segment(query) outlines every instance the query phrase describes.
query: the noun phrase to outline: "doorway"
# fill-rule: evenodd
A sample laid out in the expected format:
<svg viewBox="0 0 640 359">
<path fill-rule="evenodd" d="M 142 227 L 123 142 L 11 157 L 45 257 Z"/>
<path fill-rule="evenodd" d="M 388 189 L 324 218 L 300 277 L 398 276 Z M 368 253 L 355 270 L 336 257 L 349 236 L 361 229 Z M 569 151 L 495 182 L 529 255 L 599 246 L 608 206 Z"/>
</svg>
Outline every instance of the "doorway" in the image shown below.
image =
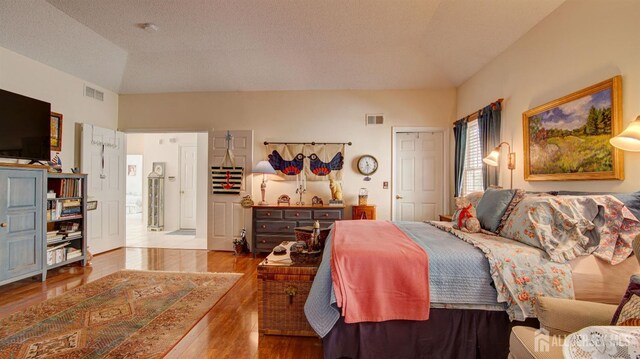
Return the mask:
<svg viewBox="0 0 640 359">
<path fill-rule="evenodd" d="M 127 133 L 127 195 L 126 246 L 133 247 L 196 249 L 207 249 L 207 194 L 208 132 L 168 132 L 166 133 Z M 149 200 L 148 178 L 153 172 L 156 176 L 159 170 L 162 181 L 162 209 L 158 212 L 163 214 L 162 228 L 148 228 Z M 138 209 L 136 197 L 140 198 L 140 205 Z M 142 190 L 136 192 L 136 186 Z"/>
<path fill-rule="evenodd" d="M 393 185 L 392 198 L 392 219 L 399 221 L 415 221 L 436 220 L 439 214 L 446 214 L 449 210 L 449 203 L 447 199 L 448 187 L 448 130 L 440 128 L 416 127 L 404 128 L 400 127 L 393 127 L 393 146 L 392 181 Z"/>
</svg>

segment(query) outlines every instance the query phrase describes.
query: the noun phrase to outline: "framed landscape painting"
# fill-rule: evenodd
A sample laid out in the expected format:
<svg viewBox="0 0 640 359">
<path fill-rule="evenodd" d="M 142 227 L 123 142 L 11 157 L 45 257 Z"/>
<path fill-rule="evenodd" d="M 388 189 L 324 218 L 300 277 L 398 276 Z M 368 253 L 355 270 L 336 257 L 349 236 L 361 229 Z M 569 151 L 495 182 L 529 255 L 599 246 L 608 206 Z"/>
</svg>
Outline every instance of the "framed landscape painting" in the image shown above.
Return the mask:
<svg viewBox="0 0 640 359">
<path fill-rule="evenodd" d="M 616 77 L 571 94 L 523 113 L 524 166 L 524 178 L 528 181 L 575 180 L 624 180 L 622 151 L 610 145 L 609 139 L 620 133 L 622 124 L 621 93 L 621 76 Z"/>
</svg>

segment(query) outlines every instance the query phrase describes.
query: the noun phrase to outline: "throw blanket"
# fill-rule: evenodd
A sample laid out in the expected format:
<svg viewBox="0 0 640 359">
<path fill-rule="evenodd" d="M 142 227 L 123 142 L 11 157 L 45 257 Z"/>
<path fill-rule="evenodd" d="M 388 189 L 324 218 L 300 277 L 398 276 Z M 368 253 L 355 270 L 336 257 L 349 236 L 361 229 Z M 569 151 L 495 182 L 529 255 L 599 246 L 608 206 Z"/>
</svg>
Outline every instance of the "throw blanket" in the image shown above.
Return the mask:
<svg viewBox="0 0 640 359">
<path fill-rule="evenodd" d="M 373 322 L 392 320 L 427 320 L 429 316 L 428 256 L 425 251 L 408 237 L 394 225 L 386 221 L 339 221 L 334 224 L 334 234 L 331 251 L 331 272 L 337 305 L 341 308 L 346 323 Z"/>
<path fill-rule="evenodd" d="M 492 284 L 488 261 L 480 250 L 449 233 L 423 222 L 393 222 L 397 227 L 429 254 L 429 294 L 432 308 L 436 307 L 505 311 L 505 304 L 496 302 L 497 294 Z M 315 278 L 304 308 L 306 317 L 313 328 L 320 337 L 325 337 L 338 320 L 341 314 L 337 306 L 331 278 L 331 261 L 333 229 L 327 238 L 322 260 Z"/>
<path fill-rule="evenodd" d="M 536 295 L 573 299 L 575 298 L 571 268 L 569 264 L 551 262 L 547 253 L 540 249 L 499 236 L 481 233 L 468 233 L 453 229 L 451 222 L 430 222 L 435 226 L 453 234 L 483 251 L 490 264 L 490 271 L 498 293 L 497 301 L 507 303 L 507 312 L 511 320 L 523 320 L 529 317 L 536 317 L 535 308 Z"/>
</svg>

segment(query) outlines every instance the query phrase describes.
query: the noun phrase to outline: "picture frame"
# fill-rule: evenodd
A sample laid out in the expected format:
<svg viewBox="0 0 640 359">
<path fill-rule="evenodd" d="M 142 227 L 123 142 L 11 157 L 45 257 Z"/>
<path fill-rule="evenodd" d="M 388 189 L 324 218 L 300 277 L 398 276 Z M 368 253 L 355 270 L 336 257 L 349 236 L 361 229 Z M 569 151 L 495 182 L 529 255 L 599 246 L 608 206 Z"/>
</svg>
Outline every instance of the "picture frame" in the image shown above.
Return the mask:
<svg viewBox="0 0 640 359">
<path fill-rule="evenodd" d="M 62 135 L 63 115 L 59 113 L 51 112 L 50 123 L 50 151 L 61 151 L 62 145 Z"/>
<path fill-rule="evenodd" d="M 609 139 L 620 133 L 622 129 L 622 80 L 620 75 L 529 110 L 523 113 L 524 179 L 528 181 L 606 180 L 624 180 L 623 152 L 609 144 Z"/>
<path fill-rule="evenodd" d="M 96 210 L 98 206 L 98 201 L 87 201 L 87 211 L 89 211 Z"/>
</svg>

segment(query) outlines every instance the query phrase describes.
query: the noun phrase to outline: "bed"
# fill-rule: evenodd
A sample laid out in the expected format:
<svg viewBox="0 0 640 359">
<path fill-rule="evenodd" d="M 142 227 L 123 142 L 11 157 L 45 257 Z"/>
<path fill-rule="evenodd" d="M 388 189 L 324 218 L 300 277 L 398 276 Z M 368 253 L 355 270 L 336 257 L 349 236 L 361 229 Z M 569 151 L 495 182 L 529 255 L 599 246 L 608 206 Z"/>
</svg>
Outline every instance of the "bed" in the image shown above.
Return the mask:
<svg viewBox="0 0 640 359">
<path fill-rule="evenodd" d="M 393 224 L 428 253 L 430 304 L 429 320 L 393 320 L 374 322 L 346 323 L 337 306 L 331 278 L 331 250 L 325 250 L 322 261 L 305 307 L 305 312 L 311 325 L 322 338 L 325 358 L 413 358 L 418 357 L 441 358 L 506 358 L 508 354 L 508 339 L 512 325 L 538 326 L 529 300 L 517 304 L 518 299 L 505 298 L 505 286 L 516 285 L 507 277 L 529 278 L 534 282 L 539 281 L 536 290 L 546 295 L 617 304 L 625 290 L 630 275 L 640 269 L 636 260 L 632 256 L 614 266 L 592 255 L 582 255 L 560 264 L 549 260 L 544 251 L 519 242 L 488 234 L 467 234 L 453 229 L 451 223 L 441 222 L 422 223 L 418 222 L 399 222 Z M 532 263 L 545 268 L 542 274 L 523 275 L 519 270 L 502 272 L 502 279 L 494 274 L 493 267 L 510 256 L 520 258 L 523 268 Z M 566 277 L 560 276 L 560 282 L 552 284 L 556 271 L 567 272 Z M 333 230 L 326 243 L 327 249 L 332 247 Z M 557 294 L 558 287 L 563 289 L 564 293 Z"/>
</svg>

